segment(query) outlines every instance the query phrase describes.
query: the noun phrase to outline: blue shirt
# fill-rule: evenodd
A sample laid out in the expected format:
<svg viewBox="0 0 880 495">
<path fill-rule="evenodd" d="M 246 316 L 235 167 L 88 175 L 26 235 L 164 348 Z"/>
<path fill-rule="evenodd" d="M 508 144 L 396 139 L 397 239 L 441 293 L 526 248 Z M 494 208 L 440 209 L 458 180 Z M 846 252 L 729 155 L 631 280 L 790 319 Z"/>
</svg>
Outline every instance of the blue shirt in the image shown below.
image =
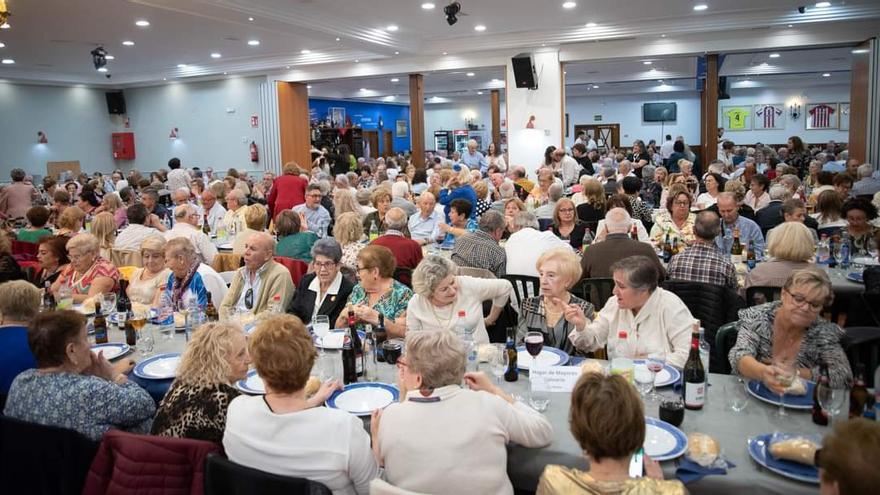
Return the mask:
<svg viewBox="0 0 880 495">
<path fill-rule="evenodd" d="M 22 371 L 36 367 L 36 363 L 28 344 L 27 335 L 27 327 L 21 326 L 1 326 L 0 331 L 0 394 L 7 394 L 10 386 L 15 377 Z"/>
<path fill-rule="evenodd" d="M 469 201 L 472 207 L 471 214 L 471 218 L 475 217 L 477 201 L 477 197 L 473 187 L 468 184 L 466 184 L 451 191 L 445 188 L 440 190 L 438 201 L 440 204 L 444 205 L 445 221 L 446 223 L 450 223 L 449 215 L 450 203 L 455 199 L 461 198 Z"/>
<path fill-rule="evenodd" d="M 317 205 L 317 208 L 313 209 L 308 208 L 306 204 L 304 203 L 296 206 L 291 210 L 297 213 L 301 213 L 305 216 L 308 228 L 309 231 L 313 232 L 322 238 L 326 236 L 327 230 L 331 221 L 331 217 L 329 211 L 321 205 Z"/>
<path fill-rule="evenodd" d="M 472 170 L 479 169 L 481 173 L 485 174 L 488 168 L 488 163 L 483 154 L 476 150 L 473 154 L 467 151 L 462 153 L 460 162 Z"/>
<path fill-rule="evenodd" d="M 410 233 L 410 237 L 415 240 L 420 239 L 428 239 L 432 241 L 436 240 L 439 235 L 439 229 L 438 225 L 440 220 L 440 216 L 436 211 L 432 211 L 428 218 L 423 218 L 421 211 L 411 215 L 408 221 L 408 226 Z"/>
<path fill-rule="evenodd" d="M 740 231 L 740 242 L 744 245 L 747 241 L 749 246 L 754 246 L 755 254 L 759 260 L 763 258 L 764 240 L 761 230 L 757 223 L 742 216 L 738 216 L 737 221 L 733 224 L 727 224 L 722 221 L 722 234 L 715 238 L 715 245 L 724 253 L 730 253 L 731 247 L 733 243 L 733 233 L 734 227 L 738 227 Z"/>
<path fill-rule="evenodd" d="M 845 162 L 841 161 L 830 161 L 823 164 L 822 171 L 837 173 L 845 171 Z"/>
<path fill-rule="evenodd" d="M 207 295 L 208 291 L 200 273 L 196 272 L 183 295 L 183 300 L 189 300 L 195 298 L 200 308 L 205 308 L 207 305 Z M 169 276 L 166 286 L 166 291 L 167 297 L 170 297 L 172 293 L 174 280 L 174 275 L 172 272 Z"/>
</svg>

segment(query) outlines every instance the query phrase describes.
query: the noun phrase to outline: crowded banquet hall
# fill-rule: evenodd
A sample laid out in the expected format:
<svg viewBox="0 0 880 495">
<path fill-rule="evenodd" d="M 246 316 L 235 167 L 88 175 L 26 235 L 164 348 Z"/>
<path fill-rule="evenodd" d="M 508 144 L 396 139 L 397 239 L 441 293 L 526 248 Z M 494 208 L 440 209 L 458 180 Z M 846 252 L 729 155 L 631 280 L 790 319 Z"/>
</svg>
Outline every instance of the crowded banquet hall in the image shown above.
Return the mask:
<svg viewBox="0 0 880 495">
<path fill-rule="evenodd" d="M 98 0 L 0 1 L 0 493 L 49 495 L 129 493 L 214 495 L 289 494 L 487 494 L 510 495 L 782 494 L 863 495 L 880 491 L 880 3 L 875 1 L 561 0 L 308 1 Z"/>
</svg>

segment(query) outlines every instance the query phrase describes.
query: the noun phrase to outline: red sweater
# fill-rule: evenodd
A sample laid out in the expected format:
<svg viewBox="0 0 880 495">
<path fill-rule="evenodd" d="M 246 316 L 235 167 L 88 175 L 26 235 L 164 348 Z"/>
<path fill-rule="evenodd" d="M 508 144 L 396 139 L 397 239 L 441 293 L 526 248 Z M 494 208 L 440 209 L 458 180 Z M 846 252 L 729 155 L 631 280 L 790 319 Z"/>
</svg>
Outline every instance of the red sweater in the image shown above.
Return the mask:
<svg viewBox="0 0 880 495">
<path fill-rule="evenodd" d="M 305 202 L 305 193 L 308 181 L 298 176 L 288 175 L 282 175 L 275 179 L 267 200 L 270 217 L 274 219 L 277 214 L 285 210 Z"/>
<path fill-rule="evenodd" d="M 422 249 L 419 244 L 411 239 L 398 235 L 390 235 L 386 234 L 379 237 L 370 243 L 372 245 L 377 245 L 389 248 L 395 256 L 397 267 L 414 269 L 423 258 Z"/>
</svg>

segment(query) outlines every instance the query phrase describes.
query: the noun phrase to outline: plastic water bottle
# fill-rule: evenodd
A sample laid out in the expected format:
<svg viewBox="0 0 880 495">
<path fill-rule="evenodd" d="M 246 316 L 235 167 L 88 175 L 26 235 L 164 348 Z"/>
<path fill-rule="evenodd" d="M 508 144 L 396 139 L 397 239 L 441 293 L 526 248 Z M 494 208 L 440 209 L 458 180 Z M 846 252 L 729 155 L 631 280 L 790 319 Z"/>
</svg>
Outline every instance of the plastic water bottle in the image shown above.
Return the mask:
<svg viewBox="0 0 880 495">
<path fill-rule="evenodd" d="M 379 230 L 375 221 L 372 221 L 371 224 L 369 231 L 369 238 L 370 242 L 371 242 L 377 238 L 378 238 L 379 234 Z"/>
<path fill-rule="evenodd" d="M 365 361 L 364 366 L 364 381 L 373 382 L 377 380 L 378 374 L 377 348 L 372 325 L 365 325 L 365 337 L 363 344 Z"/>
<path fill-rule="evenodd" d="M 844 229 L 843 234 L 840 241 L 839 254 L 839 266 L 843 269 L 847 269 L 850 267 L 851 259 L 851 242 L 849 238 L 848 232 Z"/>
<path fill-rule="evenodd" d="M 466 313 L 463 309 L 458 312 L 458 320 L 455 326 L 456 333 L 465 345 L 468 359 L 467 369 L 471 371 L 477 371 L 477 350 L 474 342 L 473 335 L 474 329 L 467 326 L 465 322 Z"/>
<path fill-rule="evenodd" d="M 827 234 L 823 234 L 820 239 L 817 247 L 816 258 L 816 264 L 827 264 L 830 262 L 831 256 L 830 246 Z"/>
</svg>

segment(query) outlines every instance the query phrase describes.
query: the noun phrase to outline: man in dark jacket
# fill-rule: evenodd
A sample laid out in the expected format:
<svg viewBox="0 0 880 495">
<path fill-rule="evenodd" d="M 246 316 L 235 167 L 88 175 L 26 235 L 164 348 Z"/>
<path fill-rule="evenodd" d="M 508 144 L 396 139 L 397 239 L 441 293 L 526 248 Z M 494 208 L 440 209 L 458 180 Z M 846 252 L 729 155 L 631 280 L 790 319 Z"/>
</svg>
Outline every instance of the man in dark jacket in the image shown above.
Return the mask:
<svg viewBox="0 0 880 495">
<path fill-rule="evenodd" d="M 783 201 L 790 196 L 788 190 L 783 186 L 779 185 L 775 185 L 769 190 L 770 201 L 768 205 L 756 212 L 756 216 L 755 220 L 761 229 L 762 233 L 766 238 L 768 231 L 774 227 L 780 224 L 784 221 L 782 210 Z"/>
<path fill-rule="evenodd" d="M 612 276 L 610 269 L 611 265 L 617 261 L 631 256 L 640 255 L 646 256 L 655 261 L 661 274 L 665 277 L 665 270 L 662 266 L 653 248 L 650 244 L 630 239 L 629 232 L 632 225 L 632 219 L 626 210 L 622 208 L 614 208 L 605 213 L 605 225 L 608 233 L 604 241 L 593 243 L 585 250 L 582 260 L 582 278 L 608 278 Z"/>
</svg>

